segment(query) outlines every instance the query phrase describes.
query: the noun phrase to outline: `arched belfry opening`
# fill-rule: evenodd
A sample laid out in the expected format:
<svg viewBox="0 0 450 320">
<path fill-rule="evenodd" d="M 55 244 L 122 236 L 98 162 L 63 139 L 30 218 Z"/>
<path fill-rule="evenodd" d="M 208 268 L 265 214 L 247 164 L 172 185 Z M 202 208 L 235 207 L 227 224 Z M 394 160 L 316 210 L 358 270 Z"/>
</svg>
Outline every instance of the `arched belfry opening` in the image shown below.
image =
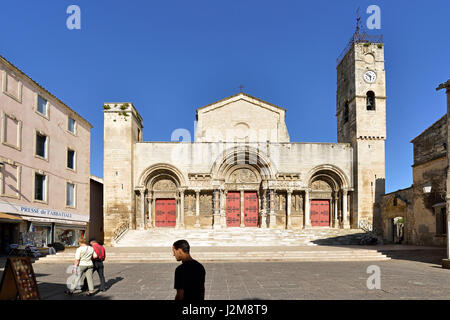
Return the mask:
<svg viewBox="0 0 450 320">
<path fill-rule="evenodd" d="M 376 110 L 375 101 L 375 93 L 372 91 L 368 91 L 366 95 L 366 109 L 371 111 L 375 111 Z"/>
</svg>

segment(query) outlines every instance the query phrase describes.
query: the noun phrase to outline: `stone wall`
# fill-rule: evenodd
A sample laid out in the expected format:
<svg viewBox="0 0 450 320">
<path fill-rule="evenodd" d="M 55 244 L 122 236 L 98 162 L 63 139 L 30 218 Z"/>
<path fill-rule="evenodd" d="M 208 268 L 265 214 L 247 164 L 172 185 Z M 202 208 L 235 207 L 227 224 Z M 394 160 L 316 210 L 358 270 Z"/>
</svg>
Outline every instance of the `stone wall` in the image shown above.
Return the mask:
<svg viewBox="0 0 450 320">
<path fill-rule="evenodd" d="M 447 148 L 447 116 L 445 115 L 427 129 L 417 137 L 411 141 L 414 147 L 414 164 L 416 165 L 438 158 L 446 156 Z"/>
<path fill-rule="evenodd" d="M 383 232 L 386 239 L 390 238 L 390 219 L 399 216 L 405 217 L 405 239 L 407 244 L 435 246 L 445 246 L 446 238 L 437 232 L 437 221 L 439 218 L 440 208 L 445 207 L 446 191 L 447 163 L 447 119 L 445 115 L 410 142 L 412 142 L 414 146 L 413 184 L 411 188 L 401 190 L 388 194 L 383 197 Z M 393 203 L 395 197 L 402 199 L 397 201 L 398 206 L 394 206 Z M 424 192 L 424 187 L 430 188 L 430 192 Z"/>
<path fill-rule="evenodd" d="M 189 186 L 189 173 L 205 173 L 214 174 L 214 169 L 222 163 L 224 151 L 235 146 L 235 144 L 166 142 L 141 142 L 134 145 L 134 185 L 138 186 L 144 178 L 144 174 L 150 167 L 161 163 L 170 164 L 177 168 L 183 176 L 185 183 Z M 249 146 L 254 149 L 258 149 L 263 157 L 267 158 L 270 163 L 272 172 L 295 173 L 300 173 L 303 186 L 307 186 L 310 172 L 316 167 L 325 164 L 331 165 L 343 172 L 348 182 L 350 188 L 353 184 L 352 177 L 353 150 L 348 144 L 324 143 L 274 143 L 268 144 L 256 143 Z"/>
<path fill-rule="evenodd" d="M 401 244 L 414 244 L 414 233 L 415 223 L 413 211 L 413 187 L 400 190 L 382 196 L 382 214 L 383 238 L 386 243 L 391 243 L 393 239 L 392 219 L 399 217 L 404 218 L 404 240 Z"/>
</svg>

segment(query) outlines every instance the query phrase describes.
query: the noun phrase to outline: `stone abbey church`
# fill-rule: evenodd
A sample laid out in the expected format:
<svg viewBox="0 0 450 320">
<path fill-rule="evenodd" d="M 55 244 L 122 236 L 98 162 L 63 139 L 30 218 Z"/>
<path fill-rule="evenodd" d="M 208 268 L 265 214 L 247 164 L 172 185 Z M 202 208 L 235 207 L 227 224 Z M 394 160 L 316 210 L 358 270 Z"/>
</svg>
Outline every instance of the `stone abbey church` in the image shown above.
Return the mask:
<svg viewBox="0 0 450 320">
<path fill-rule="evenodd" d="M 385 156 L 386 122 L 384 47 L 382 43 L 363 40 L 355 33 L 337 67 L 337 93 L 336 110 L 338 143 L 313 143 L 291 142 L 285 121 L 286 109 L 242 92 L 197 109 L 197 123 L 194 142 L 156 142 L 142 141 L 143 119 L 132 103 L 105 103 L 104 108 L 104 221 L 105 243 L 110 243 L 125 229 L 150 230 L 154 228 L 207 229 L 246 228 L 289 229 L 324 228 L 357 228 L 363 226 L 379 226 L 381 217 L 380 200 L 385 190 Z"/>
</svg>

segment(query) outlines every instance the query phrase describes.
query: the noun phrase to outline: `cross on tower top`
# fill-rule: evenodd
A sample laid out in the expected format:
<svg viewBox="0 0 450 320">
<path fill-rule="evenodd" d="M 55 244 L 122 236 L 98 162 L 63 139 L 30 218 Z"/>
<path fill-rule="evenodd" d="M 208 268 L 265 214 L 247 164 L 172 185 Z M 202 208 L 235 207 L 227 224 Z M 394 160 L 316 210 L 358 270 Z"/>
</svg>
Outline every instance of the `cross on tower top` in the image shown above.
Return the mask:
<svg viewBox="0 0 450 320">
<path fill-rule="evenodd" d="M 359 13 L 359 8 L 360 10 L 359 6 L 356 11 L 356 34 L 358 34 L 360 29 L 360 18 L 361 20 Z"/>
<path fill-rule="evenodd" d="M 241 90 L 245 87 L 241 84 L 238 88 L 240 89 L 240 92 L 244 92 Z"/>
</svg>

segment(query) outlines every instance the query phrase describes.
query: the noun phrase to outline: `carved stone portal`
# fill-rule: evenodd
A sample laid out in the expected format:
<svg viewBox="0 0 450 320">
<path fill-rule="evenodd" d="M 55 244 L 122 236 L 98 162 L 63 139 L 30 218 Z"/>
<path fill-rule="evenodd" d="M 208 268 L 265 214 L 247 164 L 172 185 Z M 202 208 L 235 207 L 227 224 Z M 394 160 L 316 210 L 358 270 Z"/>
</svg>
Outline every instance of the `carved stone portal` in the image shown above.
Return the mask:
<svg viewBox="0 0 450 320">
<path fill-rule="evenodd" d="M 153 189 L 155 191 L 177 191 L 177 187 L 175 183 L 171 180 L 167 179 L 161 179 L 154 184 Z"/>
<path fill-rule="evenodd" d="M 332 187 L 325 181 L 321 180 L 315 180 L 311 185 L 311 189 L 314 191 L 332 191 Z"/>
<path fill-rule="evenodd" d="M 243 169 L 238 169 L 233 172 L 230 177 L 229 182 L 234 183 L 257 183 L 258 179 L 255 173 L 251 170 L 246 168 L 241 168 Z"/>
</svg>

